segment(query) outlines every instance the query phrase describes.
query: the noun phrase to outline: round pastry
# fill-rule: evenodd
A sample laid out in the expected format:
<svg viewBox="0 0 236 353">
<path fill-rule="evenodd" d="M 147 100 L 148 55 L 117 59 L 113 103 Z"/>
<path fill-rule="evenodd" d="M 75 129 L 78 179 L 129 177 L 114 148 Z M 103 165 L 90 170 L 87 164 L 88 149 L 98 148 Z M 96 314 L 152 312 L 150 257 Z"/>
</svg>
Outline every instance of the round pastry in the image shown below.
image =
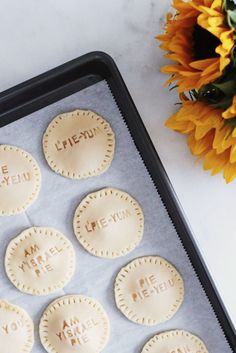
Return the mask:
<svg viewBox="0 0 236 353">
<path fill-rule="evenodd" d="M 178 353 L 209 353 L 205 345 L 201 339 L 190 333 L 186 331 L 180 330 L 174 330 L 172 331 L 165 332 L 156 335 L 146 343 L 141 353 L 165 353 L 169 352 Z"/>
<path fill-rule="evenodd" d="M 147 257 L 137 258 L 121 269 L 115 280 L 115 298 L 117 306 L 120 310 L 129 320 L 142 325 L 155 325 L 168 320 L 177 312 L 183 301 L 184 297 L 184 283 L 181 276 L 174 266 L 159 256 L 149 256 Z"/>
<path fill-rule="evenodd" d="M 23 212 L 37 199 L 41 185 L 41 175 L 39 167 L 34 158 L 27 152 L 17 147 L 6 145 L 0 145 L 0 216 L 6 216 L 18 214 Z"/>
<path fill-rule="evenodd" d="M 47 161 L 52 170 L 65 177 L 73 179 L 81 179 L 99 175 L 108 169 L 113 159 L 115 147 L 115 137 L 110 124 L 94 112 L 83 110 L 77 110 L 72 112 L 61 114 L 54 118 L 48 127 L 43 137 L 43 150 Z"/>
<path fill-rule="evenodd" d="M 19 307 L 9 303 L 4 300 L 0 300 L 0 328 L 1 326 L 0 335 L 0 342 L 1 352 L 14 353 L 30 353 L 33 347 L 34 343 L 34 327 L 33 322 L 29 316 L 26 311 Z"/>
<path fill-rule="evenodd" d="M 73 247 L 70 241 L 61 233 L 54 229 L 43 227 L 32 227 L 24 231 L 10 242 L 7 249 L 5 257 L 5 266 L 6 272 L 11 282 L 22 292 L 34 295 L 46 295 L 64 287 L 70 281 L 75 269 L 75 255 Z"/>
<path fill-rule="evenodd" d="M 138 202 L 125 192 L 112 188 L 107 188 L 91 193 L 83 199 L 76 210 L 74 218 L 74 231 L 77 238 L 81 244 L 87 251 L 96 256 L 107 258 L 114 258 L 126 255 L 134 249 L 140 242 L 143 236 L 144 222 L 144 218 L 142 210 Z"/>
<path fill-rule="evenodd" d="M 58 299 L 51 303 L 45 311 L 40 321 L 39 333 L 41 341 L 45 349 L 49 353 L 100 353 L 107 343 L 109 336 L 109 321 L 106 313 L 100 303 L 91 298 L 79 295 L 70 295 Z"/>
</svg>

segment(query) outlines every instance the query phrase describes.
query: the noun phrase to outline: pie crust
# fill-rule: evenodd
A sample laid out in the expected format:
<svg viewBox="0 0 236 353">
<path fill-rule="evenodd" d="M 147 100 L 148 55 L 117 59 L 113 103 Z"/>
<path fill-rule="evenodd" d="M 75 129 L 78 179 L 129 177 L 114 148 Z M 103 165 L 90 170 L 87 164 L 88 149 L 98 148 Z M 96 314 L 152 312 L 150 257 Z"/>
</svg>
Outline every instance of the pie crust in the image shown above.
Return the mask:
<svg viewBox="0 0 236 353">
<path fill-rule="evenodd" d="M 76 210 L 74 218 L 74 231 L 77 238 L 81 244 L 87 251 L 96 256 L 107 258 L 114 258 L 126 255 L 134 249 L 140 242 L 143 236 L 144 224 L 144 218 L 142 210 L 137 201 L 133 199 L 130 195 L 122 191 L 112 188 L 106 188 L 99 191 L 91 193 L 84 198 Z"/>
<path fill-rule="evenodd" d="M 45 349 L 49 353 L 100 353 L 106 345 L 109 337 L 109 333 L 110 329 L 109 322 L 107 315 L 100 303 L 89 297 L 78 295 L 70 295 L 58 299 L 51 303 L 45 311 L 40 321 L 39 331 L 41 341 Z"/>
<path fill-rule="evenodd" d="M 166 332 L 158 334 L 148 341 L 144 347 L 141 353 L 171 353 L 209 353 L 205 345 L 201 339 L 190 333 L 186 331 L 180 330 L 174 330 L 172 331 Z"/>
<path fill-rule="evenodd" d="M 177 312 L 183 301 L 184 297 L 184 285 L 182 277 L 176 269 L 168 262 L 164 259 L 158 256 L 149 256 L 135 259 L 126 266 L 122 268 L 115 280 L 115 298 L 117 306 L 120 310 L 129 320 L 142 325 L 155 325 L 168 320 Z"/>
<path fill-rule="evenodd" d="M 61 114 L 55 117 L 49 125 L 43 137 L 43 150 L 47 161 L 52 170 L 65 177 L 73 179 L 81 179 L 99 175 L 108 169 L 113 159 L 115 147 L 115 136 L 109 123 L 94 112 L 87 110 L 74 110 L 76 111 Z"/>
<path fill-rule="evenodd" d="M 26 312 L 26 311 L 19 307 L 11 304 L 4 300 L 0 300 L 0 342 L 1 352 L 3 352 L 3 347 L 5 352 L 10 353 L 28 353 L 32 350 L 34 343 L 34 325 L 32 320 Z"/>
<path fill-rule="evenodd" d="M 24 212 L 37 198 L 40 190 L 41 182 L 41 175 L 39 167 L 34 158 L 27 152 L 17 147 L 6 145 L 0 145 L 0 216 L 8 216 L 18 214 Z"/>
<path fill-rule="evenodd" d="M 64 287 L 70 281 L 75 269 L 75 255 L 73 247 L 71 243 L 63 234 L 52 228 L 40 227 L 34 227 L 25 230 L 18 236 L 12 240 L 8 246 L 5 257 L 5 267 L 7 275 L 12 283 L 16 287 L 22 292 L 34 295 L 46 295 Z"/>
</svg>

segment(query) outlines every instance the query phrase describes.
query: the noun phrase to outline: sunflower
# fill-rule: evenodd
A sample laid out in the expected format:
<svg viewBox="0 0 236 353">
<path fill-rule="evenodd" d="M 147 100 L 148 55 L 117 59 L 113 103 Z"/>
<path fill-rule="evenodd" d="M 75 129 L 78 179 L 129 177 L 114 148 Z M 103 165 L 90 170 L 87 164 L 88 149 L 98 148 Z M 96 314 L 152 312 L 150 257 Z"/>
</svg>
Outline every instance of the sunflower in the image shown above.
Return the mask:
<svg viewBox="0 0 236 353">
<path fill-rule="evenodd" d="M 233 97 L 232 105 L 226 110 L 222 113 L 222 117 L 225 119 L 235 119 L 236 117 L 236 96 Z"/>
<path fill-rule="evenodd" d="M 197 90 L 219 78 L 230 63 L 231 59 L 231 52 L 234 45 L 234 29 L 229 26 L 225 20 L 225 14 L 222 0 L 193 0 L 189 1 L 179 0 L 173 0 L 173 7 L 176 11 L 176 15 L 168 14 L 165 29 L 165 34 L 156 37 L 161 41 L 160 47 L 167 52 L 166 57 L 171 60 L 177 63 L 163 67 L 161 71 L 172 76 L 166 83 L 167 84 L 177 81 L 178 91 L 182 92 L 190 90 Z"/>
<path fill-rule="evenodd" d="M 202 102 L 189 100 L 185 95 L 182 95 L 182 106 L 180 110 L 169 118 L 166 123 L 166 126 L 172 129 L 188 136 L 188 144 L 192 154 L 204 160 L 203 165 L 205 170 L 211 170 L 213 176 L 223 170 L 225 180 L 228 183 L 236 178 L 236 128 L 231 126 L 230 124 L 225 124 L 225 120 L 222 116 L 223 110 L 206 104 Z"/>
</svg>

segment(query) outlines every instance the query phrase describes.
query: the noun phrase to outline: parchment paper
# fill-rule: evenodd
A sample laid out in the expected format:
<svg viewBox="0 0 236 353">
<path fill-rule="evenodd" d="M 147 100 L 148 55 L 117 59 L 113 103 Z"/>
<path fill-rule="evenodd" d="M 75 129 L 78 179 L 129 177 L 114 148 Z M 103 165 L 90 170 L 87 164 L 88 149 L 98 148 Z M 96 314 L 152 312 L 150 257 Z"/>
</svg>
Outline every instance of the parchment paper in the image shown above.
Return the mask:
<svg viewBox="0 0 236 353">
<path fill-rule="evenodd" d="M 92 86 L 0 129 L 0 143 L 16 145 L 31 153 L 39 163 L 42 174 L 42 187 L 38 200 L 23 214 L 12 217 L 0 217 L 0 297 L 5 299 L 26 309 L 35 322 L 35 332 L 36 342 L 32 352 L 37 353 L 45 352 L 38 339 L 38 325 L 41 314 L 52 300 L 66 294 L 81 294 L 93 297 L 100 301 L 109 315 L 111 327 L 111 334 L 109 343 L 103 353 L 121 352 L 126 353 L 139 353 L 147 340 L 157 333 L 171 329 L 186 329 L 199 336 L 204 340 L 210 353 L 227 353 L 231 351 L 225 339 L 211 307 L 197 279 L 173 226 L 139 155 L 105 81 Z M 80 181 L 73 181 L 62 177 L 54 173 L 47 165 L 42 150 L 42 136 L 48 124 L 57 114 L 78 109 L 92 109 L 109 121 L 116 135 L 116 149 L 114 161 L 108 171 L 100 176 Z M 113 260 L 108 260 L 94 257 L 86 252 L 80 245 L 73 234 L 72 223 L 74 212 L 81 199 L 88 193 L 109 186 L 119 188 L 131 194 L 141 204 L 145 217 L 145 227 L 144 236 L 140 246 L 127 256 Z M 73 279 L 64 289 L 46 297 L 36 297 L 20 293 L 9 281 L 5 274 L 4 267 L 4 254 L 9 241 L 25 229 L 32 226 L 47 226 L 54 227 L 65 234 L 73 243 L 77 258 L 77 268 Z M 152 327 L 141 326 L 130 322 L 116 309 L 113 292 L 113 285 L 116 275 L 123 266 L 136 257 L 144 255 L 158 255 L 162 256 L 175 265 L 184 278 L 186 291 L 184 303 L 173 319 L 163 324 Z M 7 353 L 7 347 L 0 347 L 0 353 Z"/>
</svg>

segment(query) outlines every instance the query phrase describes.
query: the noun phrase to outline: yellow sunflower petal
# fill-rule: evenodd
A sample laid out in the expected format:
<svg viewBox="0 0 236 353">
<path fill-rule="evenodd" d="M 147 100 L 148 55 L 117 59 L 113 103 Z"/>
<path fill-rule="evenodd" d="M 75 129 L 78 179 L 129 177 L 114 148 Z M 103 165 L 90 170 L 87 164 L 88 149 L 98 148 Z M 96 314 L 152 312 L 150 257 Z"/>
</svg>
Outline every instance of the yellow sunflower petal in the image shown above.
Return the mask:
<svg viewBox="0 0 236 353">
<path fill-rule="evenodd" d="M 194 61 L 190 63 L 190 66 L 195 69 L 202 70 L 202 74 L 207 73 L 210 69 L 212 65 L 216 66 L 218 63 L 218 59 L 216 58 L 211 58 L 207 59 Z"/>
<path fill-rule="evenodd" d="M 236 94 L 233 99 L 232 105 L 226 110 L 224 111 L 222 115 L 224 119 L 227 119 L 236 118 Z"/>
<path fill-rule="evenodd" d="M 172 115 L 170 119 L 167 120 L 166 125 L 168 127 L 183 134 L 188 134 L 188 145 L 192 153 L 197 157 L 203 159 L 203 168 L 206 170 L 211 170 L 211 174 L 214 175 L 222 171 L 223 171 L 225 179 L 227 183 L 236 178 L 236 128 L 233 130 L 230 125 L 226 125 L 223 116 L 222 118 L 223 109 L 217 109 L 201 102 L 188 100 L 187 96 L 181 93 L 182 106 L 178 112 Z"/>
<path fill-rule="evenodd" d="M 201 139 L 197 140 L 195 138 L 194 133 L 191 133 L 188 138 L 188 144 L 191 151 L 195 156 L 199 156 L 203 154 L 206 150 L 207 152 L 209 148 L 212 144 L 212 133 L 210 132 Z"/>
<path fill-rule="evenodd" d="M 232 137 L 236 137 L 236 127 L 232 129 Z"/>
<path fill-rule="evenodd" d="M 233 181 L 236 177 L 236 163 L 229 163 L 231 162 L 227 163 L 227 164 L 224 169 L 224 177 L 227 183 L 229 183 Z"/>
<path fill-rule="evenodd" d="M 221 11 L 222 7 L 222 0 L 214 0 L 212 4 L 212 8 L 215 9 L 217 9 Z"/>
<path fill-rule="evenodd" d="M 176 118 L 176 114 L 175 114 L 167 120 L 165 124 L 165 126 L 175 131 L 180 132 L 183 134 L 186 134 L 190 132 L 194 129 L 194 124 L 190 121 L 178 121 Z"/>
<path fill-rule="evenodd" d="M 231 147 L 230 158 L 230 163 L 236 163 L 236 143 L 235 145 Z"/>
<path fill-rule="evenodd" d="M 176 16 L 168 15 L 165 28 L 165 33 L 157 38 L 161 41 L 161 48 L 167 52 L 168 59 L 172 60 L 177 64 L 164 67 L 161 71 L 171 76 L 170 82 L 177 82 L 179 92 L 195 89 L 200 89 L 202 85 L 206 85 L 220 77 L 225 69 L 229 64 L 231 59 L 231 51 L 234 45 L 234 32 L 225 23 L 225 14 L 222 5 L 222 0 L 195 0 L 187 1 L 183 0 L 173 1 L 173 7 L 177 12 Z M 215 49 L 215 57 L 202 60 L 195 60 L 195 49 L 192 32 L 197 24 L 210 33 L 219 39 L 220 43 Z"/>
<path fill-rule="evenodd" d="M 215 135 L 213 143 L 213 147 L 216 151 L 216 153 L 221 153 L 228 149 L 229 148 L 236 143 L 236 139 L 232 137 L 232 131 L 230 126 L 224 125 L 223 126 L 224 122 L 221 127 L 215 131 Z"/>
<path fill-rule="evenodd" d="M 211 170 L 212 175 L 223 171 L 226 182 L 229 182 L 236 178 L 236 126 L 234 129 L 232 124 L 227 124 L 225 120 L 236 118 L 236 94 L 230 107 L 224 111 L 223 109 L 218 109 L 198 101 L 190 101 L 184 92 L 194 89 L 198 90 L 204 85 L 213 82 L 220 77 L 231 61 L 231 52 L 234 46 L 234 30 L 230 29 L 225 20 L 225 15 L 222 4 L 222 0 L 173 0 L 173 7 L 176 11 L 176 15 L 168 14 L 165 27 L 165 33 L 157 37 L 161 42 L 161 48 L 167 52 L 166 58 L 172 61 L 173 65 L 167 65 L 160 70 L 170 76 L 166 84 L 177 82 L 178 89 L 182 105 L 179 111 L 171 116 L 166 122 L 166 126 L 172 129 L 188 136 L 188 144 L 192 153 L 199 158 L 203 158 L 203 166 L 205 170 Z M 198 25 L 219 39 L 219 45 L 212 49 L 215 51 L 215 56 L 199 60 L 199 53 L 195 53 L 196 46 L 194 42 L 195 29 Z"/>
<path fill-rule="evenodd" d="M 222 171 L 226 164 L 227 164 L 228 158 L 228 153 L 227 151 L 222 153 L 223 154 L 216 154 L 216 151 L 214 150 L 210 150 L 206 155 L 204 159 L 204 165 L 203 163 L 204 170 L 210 170 L 212 171 L 212 175 L 215 175 Z"/>
</svg>

